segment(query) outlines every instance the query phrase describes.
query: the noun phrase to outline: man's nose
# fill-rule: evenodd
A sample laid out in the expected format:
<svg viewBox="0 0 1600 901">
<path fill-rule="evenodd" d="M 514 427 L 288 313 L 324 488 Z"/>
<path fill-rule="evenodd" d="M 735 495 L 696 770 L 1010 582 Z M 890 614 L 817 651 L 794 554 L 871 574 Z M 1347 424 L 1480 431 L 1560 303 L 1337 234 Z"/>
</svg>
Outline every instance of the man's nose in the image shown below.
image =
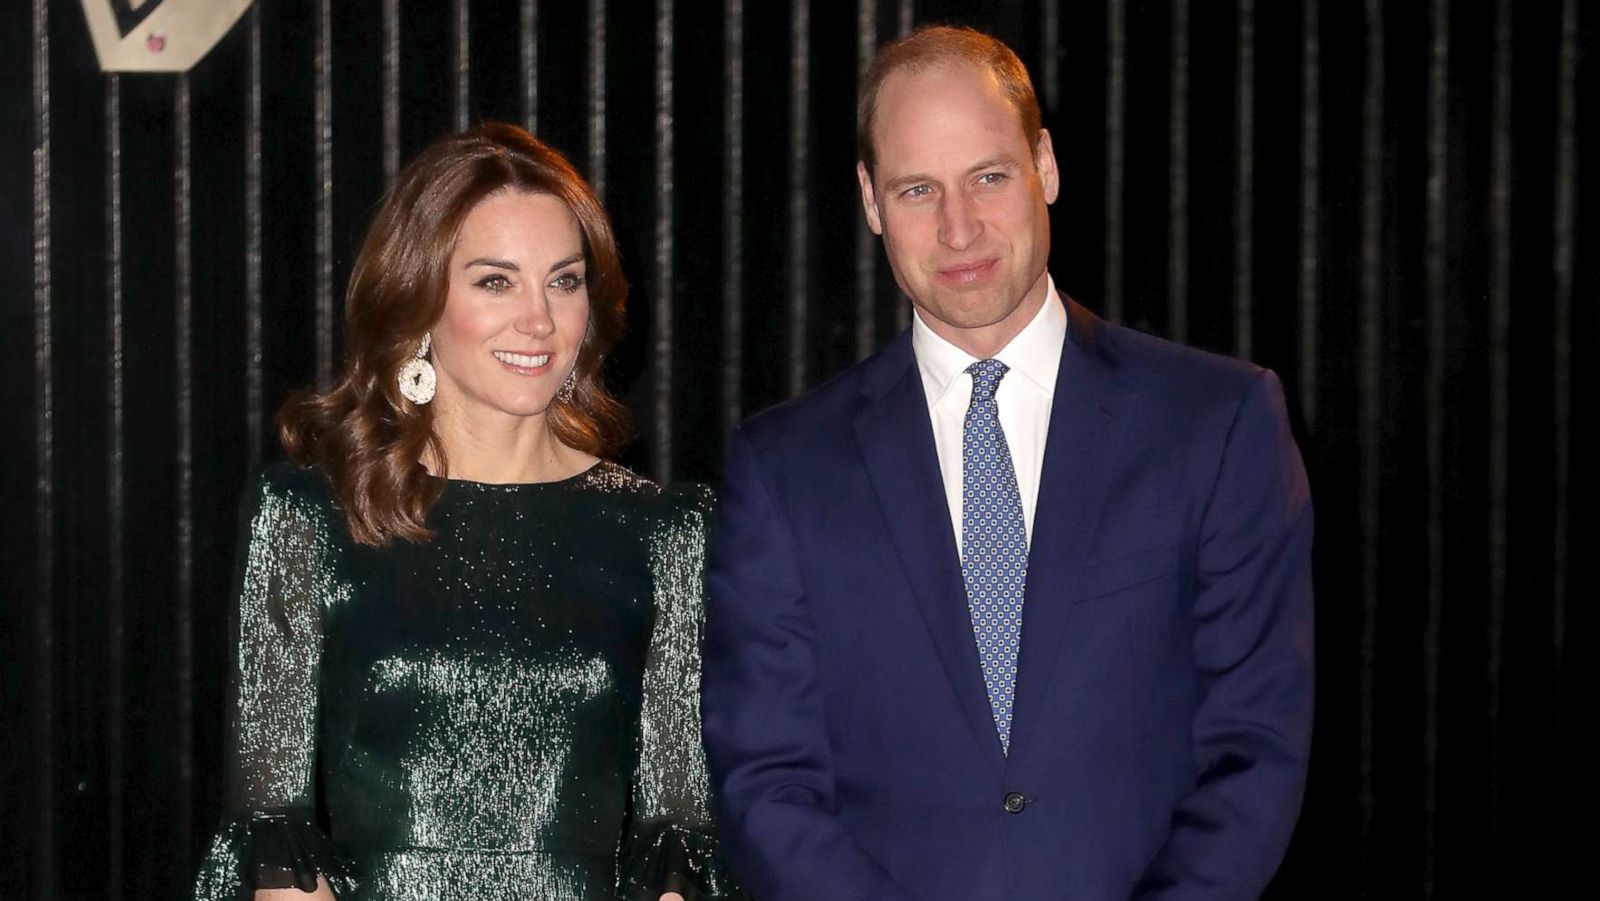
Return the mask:
<svg viewBox="0 0 1600 901">
<path fill-rule="evenodd" d="M 962 250 L 971 244 L 981 232 L 982 226 L 975 213 L 971 199 L 961 192 L 950 192 L 941 199 L 940 209 L 939 238 L 942 243 L 955 250 Z"/>
</svg>

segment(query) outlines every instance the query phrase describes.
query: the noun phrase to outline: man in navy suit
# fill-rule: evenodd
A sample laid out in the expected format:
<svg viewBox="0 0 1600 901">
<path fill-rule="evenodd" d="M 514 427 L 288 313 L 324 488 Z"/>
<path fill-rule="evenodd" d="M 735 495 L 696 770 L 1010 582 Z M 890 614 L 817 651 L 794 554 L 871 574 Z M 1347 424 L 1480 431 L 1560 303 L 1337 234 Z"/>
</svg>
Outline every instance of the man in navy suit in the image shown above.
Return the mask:
<svg viewBox="0 0 1600 901">
<path fill-rule="evenodd" d="M 1274 374 L 1108 324 L 1057 292 L 1048 274 L 1048 205 L 1058 196 L 1057 164 L 1025 69 L 1000 41 L 967 29 L 927 28 L 884 48 L 864 81 L 859 116 L 861 202 L 915 311 L 913 326 L 877 354 L 806 396 L 750 419 L 731 442 L 710 577 L 703 694 L 704 730 L 726 852 L 759 901 L 906 901 L 926 899 L 1247 899 L 1260 895 L 1283 855 L 1302 799 L 1312 708 L 1311 500 Z"/>
</svg>

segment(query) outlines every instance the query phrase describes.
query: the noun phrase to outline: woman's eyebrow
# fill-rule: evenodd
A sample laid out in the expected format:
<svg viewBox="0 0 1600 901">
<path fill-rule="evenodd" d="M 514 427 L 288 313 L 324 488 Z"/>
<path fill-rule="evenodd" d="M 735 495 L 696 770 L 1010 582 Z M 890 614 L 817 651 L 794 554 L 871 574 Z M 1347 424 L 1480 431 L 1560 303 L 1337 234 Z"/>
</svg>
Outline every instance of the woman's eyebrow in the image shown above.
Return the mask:
<svg viewBox="0 0 1600 901">
<path fill-rule="evenodd" d="M 520 271 L 520 267 L 514 262 L 506 260 L 494 258 L 480 257 L 469 261 L 463 265 L 463 269 L 467 269 L 476 266 L 484 266 L 503 269 L 511 271 Z"/>
</svg>

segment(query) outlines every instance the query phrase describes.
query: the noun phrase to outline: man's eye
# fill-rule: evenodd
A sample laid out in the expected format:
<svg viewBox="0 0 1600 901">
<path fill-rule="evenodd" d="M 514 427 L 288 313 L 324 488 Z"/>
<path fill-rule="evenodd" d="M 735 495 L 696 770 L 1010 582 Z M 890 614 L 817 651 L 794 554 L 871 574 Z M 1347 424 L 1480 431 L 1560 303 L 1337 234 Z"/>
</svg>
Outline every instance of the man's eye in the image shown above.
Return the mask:
<svg viewBox="0 0 1600 901">
<path fill-rule="evenodd" d="M 924 184 L 918 184 L 907 189 L 903 192 L 903 196 L 911 198 L 918 198 L 928 196 L 932 191 L 931 186 Z"/>
<path fill-rule="evenodd" d="M 997 185 L 1003 182 L 1006 178 L 1005 173 L 995 172 L 985 173 L 979 176 L 978 180 L 981 184 L 990 185 Z"/>
<path fill-rule="evenodd" d="M 494 294 L 502 294 L 512 287 L 510 280 L 503 275 L 497 274 L 491 274 L 477 281 L 475 285 Z"/>
<path fill-rule="evenodd" d="M 551 286 L 567 293 L 573 293 L 580 289 L 584 283 L 583 277 L 574 273 L 564 273 L 551 282 Z"/>
</svg>

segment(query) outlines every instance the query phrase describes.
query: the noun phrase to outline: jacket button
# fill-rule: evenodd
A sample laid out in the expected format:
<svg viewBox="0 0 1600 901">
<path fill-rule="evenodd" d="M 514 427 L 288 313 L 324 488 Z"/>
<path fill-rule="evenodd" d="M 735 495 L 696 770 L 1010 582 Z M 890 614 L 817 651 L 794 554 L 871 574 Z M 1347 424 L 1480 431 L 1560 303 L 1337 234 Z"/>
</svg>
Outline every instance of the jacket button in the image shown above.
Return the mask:
<svg viewBox="0 0 1600 901">
<path fill-rule="evenodd" d="M 1026 797 L 1020 793 L 1016 792 L 1011 792 L 1005 795 L 1003 802 L 1003 807 L 1006 812 L 1012 814 L 1020 814 L 1026 807 L 1028 802 Z"/>
</svg>

